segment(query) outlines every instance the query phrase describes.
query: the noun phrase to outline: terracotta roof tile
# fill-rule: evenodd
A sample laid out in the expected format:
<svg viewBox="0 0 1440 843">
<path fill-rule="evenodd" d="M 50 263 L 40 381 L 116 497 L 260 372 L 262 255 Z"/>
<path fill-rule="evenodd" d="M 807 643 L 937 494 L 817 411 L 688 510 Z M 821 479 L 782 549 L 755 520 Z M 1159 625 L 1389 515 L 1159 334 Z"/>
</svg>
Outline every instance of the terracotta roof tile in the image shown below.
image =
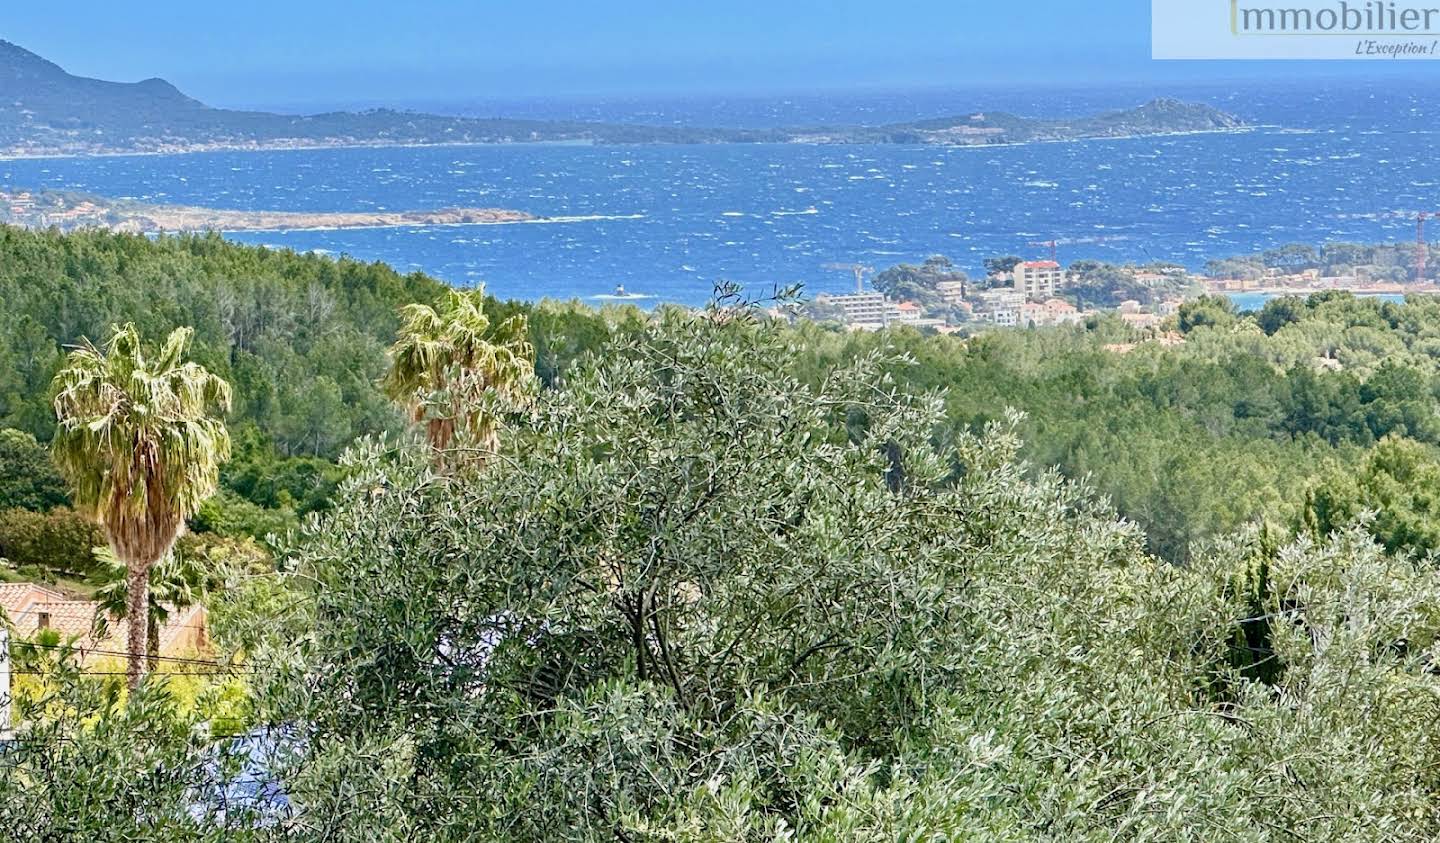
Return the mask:
<svg viewBox="0 0 1440 843">
<path fill-rule="evenodd" d="M 91 601 L 62 600 L 58 601 L 35 602 L 22 612 L 17 613 L 13 620 L 18 633 L 29 636 L 42 627 L 54 629 L 63 636 L 88 636 L 91 631 L 98 605 Z"/>
<path fill-rule="evenodd" d="M 128 622 L 110 617 L 104 639 L 96 639 L 92 633 L 99 605 L 96 601 L 68 600 L 57 592 L 32 584 L 6 584 L 0 587 L 0 600 L 15 601 L 17 607 L 12 611 L 6 603 L 8 613 L 18 635 L 30 638 L 40 627 L 43 618 L 47 628 L 54 629 L 64 638 L 77 638 L 82 648 L 124 649 L 128 638 Z M 159 649 L 162 654 L 179 639 L 183 639 L 193 630 L 203 630 L 206 623 L 204 606 L 196 605 L 180 609 L 171 609 L 167 622 L 159 631 Z"/>
<path fill-rule="evenodd" d="M 31 604 L 38 601 L 64 600 L 65 596 L 58 591 L 33 583 L 5 583 L 0 585 L 0 608 L 4 609 L 7 614 L 15 614 L 23 611 Z"/>
</svg>

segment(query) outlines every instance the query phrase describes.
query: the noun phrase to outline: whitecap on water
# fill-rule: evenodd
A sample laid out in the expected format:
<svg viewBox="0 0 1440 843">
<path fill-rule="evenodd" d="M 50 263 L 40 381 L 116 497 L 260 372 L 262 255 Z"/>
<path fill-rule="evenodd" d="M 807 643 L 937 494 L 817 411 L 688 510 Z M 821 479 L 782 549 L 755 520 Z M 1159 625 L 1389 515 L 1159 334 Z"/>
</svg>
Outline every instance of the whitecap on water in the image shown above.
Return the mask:
<svg viewBox="0 0 1440 843">
<path fill-rule="evenodd" d="M 632 220 L 645 218 L 644 214 L 635 214 L 613 215 L 594 214 L 586 215 L 562 215 L 517 221 L 521 224 L 555 224 L 600 221 Z"/>
</svg>

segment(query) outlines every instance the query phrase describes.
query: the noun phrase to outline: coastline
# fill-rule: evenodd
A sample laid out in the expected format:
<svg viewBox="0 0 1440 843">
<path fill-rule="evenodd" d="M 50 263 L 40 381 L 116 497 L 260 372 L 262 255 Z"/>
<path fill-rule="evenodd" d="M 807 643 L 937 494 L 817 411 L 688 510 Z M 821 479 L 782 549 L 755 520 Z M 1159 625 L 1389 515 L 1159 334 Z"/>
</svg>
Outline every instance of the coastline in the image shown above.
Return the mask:
<svg viewBox="0 0 1440 843">
<path fill-rule="evenodd" d="M 199 206 L 150 204 L 129 200 L 112 200 L 91 195 L 64 191 L 0 190 L 0 223 L 33 229 L 56 228 L 62 230 L 97 229 L 136 234 L 174 234 L 212 231 L 226 233 L 438 226 L 491 225 L 542 222 L 546 219 L 526 211 L 500 208 L 454 207 L 416 211 L 300 211 L 223 209 Z"/>
<path fill-rule="evenodd" d="M 620 220 L 643 219 L 645 214 L 601 215 L 537 216 L 522 212 L 502 212 L 515 216 L 485 220 L 449 221 L 412 220 L 343 225 L 329 224 L 277 227 L 221 228 L 171 230 L 157 233 L 174 234 L 213 231 L 220 234 L 260 232 L 273 232 L 277 233 L 377 229 L 393 229 L 426 227 L 443 228 L 462 228 L 476 226 L 503 225 L 562 224 L 604 220 Z"/>
<path fill-rule="evenodd" d="M 113 200 L 93 195 L 66 191 L 0 190 L 0 224 L 36 230 L 54 228 L 64 231 L 99 230 L 146 235 L 212 232 L 223 233 L 329 231 L 359 229 L 378 229 L 535 224 L 557 224 L 644 219 L 645 214 L 567 214 L 544 216 L 521 210 L 500 208 L 450 207 L 428 210 L 392 211 L 298 211 L 222 209 L 203 206 L 150 204 L 132 200 Z"/>
<path fill-rule="evenodd" d="M 368 143 L 362 142 L 326 144 L 200 145 L 161 150 L 143 149 L 109 149 L 101 151 L 75 151 L 49 150 L 37 152 L 22 152 L 0 149 L 0 161 L 179 156 L 234 152 L 246 153 L 323 151 L 328 150 L 399 149 L 535 146 L 540 147 L 642 146 L 680 145 L 684 144 L 602 144 L 589 141 L 551 141 L 480 142 L 472 141 L 417 143 Z"/>
<path fill-rule="evenodd" d="M 106 209 L 107 215 L 118 215 L 120 219 L 112 222 L 96 219 L 96 223 L 115 231 L 135 233 L 187 233 L 208 231 L 227 232 L 328 230 L 439 225 L 488 225 L 522 223 L 536 220 L 537 216 L 522 211 L 488 208 L 454 208 L 414 212 L 325 212 L 239 211 L 187 206 L 136 206 L 116 205 Z"/>
<path fill-rule="evenodd" d="M 1247 296 L 1269 298 L 1292 297 L 1303 297 L 1326 292 L 1342 292 L 1361 297 L 1421 295 L 1440 295 L 1440 284 L 1381 284 L 1379 285 L 1347 285 L 1331 287 L 1295 287 L 1277 286 L 1255 287 L 1236 289 L 1213 285 L 1206 285 L 1206 295 L 1233 297 L 1243 297 Z"/>
</svg>

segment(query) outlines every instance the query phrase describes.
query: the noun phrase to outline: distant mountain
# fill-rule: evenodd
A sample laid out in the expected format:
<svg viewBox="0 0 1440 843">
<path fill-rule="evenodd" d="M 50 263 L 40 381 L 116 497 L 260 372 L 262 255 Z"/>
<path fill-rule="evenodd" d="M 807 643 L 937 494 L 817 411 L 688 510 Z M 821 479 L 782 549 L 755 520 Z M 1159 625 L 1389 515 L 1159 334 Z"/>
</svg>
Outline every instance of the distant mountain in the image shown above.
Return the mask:
<svg viewBox="0 0 1440 843">
<path fill-rule="evenodd" d="M 857 126 L 756 130 L 664 127 L 576 122 L 461 118 L 386 109 L 297 116 L 213 108 L 187 96 L 165 80 L 154 78 L 132 84 L 73 76 L 57 65 L 12 43 L 0 41 L 0 154 L 13 156 L 374 145 L 378 146 L 473 143 L 569 142 L 607 144 L 803 142 L 815 143 L 911 143 L 966 145 L 1237 129 L 1244 125 L 1238 118 L 1207 106 L 1160 99 L 1135 109 L 1073 120 L 1040 120 L 999 113 L 979 114 L 876 127 Z"/>
</svg>

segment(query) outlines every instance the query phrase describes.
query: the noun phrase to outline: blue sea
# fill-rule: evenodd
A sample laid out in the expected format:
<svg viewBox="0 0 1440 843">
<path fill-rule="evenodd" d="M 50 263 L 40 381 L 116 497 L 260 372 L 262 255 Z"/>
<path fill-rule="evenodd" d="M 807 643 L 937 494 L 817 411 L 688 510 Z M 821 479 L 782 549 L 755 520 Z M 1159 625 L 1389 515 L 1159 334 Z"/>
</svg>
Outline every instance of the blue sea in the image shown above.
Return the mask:
<svg viewBox="0 0 1440 843">
<path fill-rule="evenodd" d="M 1241 292 L 1226 294 L 1238 311 L 1260 311 L 1270 300 L 1293 294 L 1266 292 Z M 1400 294 L 1380 293 L 1360 293 L 1358 297 L 1385 302 L 1403 303 L 1406 297 Z"/>
<path fill-rule="evenodd" d="M 1440 156 L 1435 155 L 1440 89 L 1342 80 L 1287 86 L 1134 87 L 1076 91 L 998 89 L 738 99 L 453 104 L 451 112 L 700 125 L 796 125 L 845 122 L 879 123 L 999 108 L 1040 117 L 1132 106 L 1158 94 L 1209 102 L 1267 127 L 1246 132 L 979 148 L 802 145 L 597 147 L 565 145 L 278 151 L 0 161 L 0 181 L 9 186 L 80 190 L 111 197 L 228 208 L 314 211 L 409 210 L 472 205 L 522 210 L 549 218 L 540 223 L 247 233 L 230 235 L 239 241 L 382 261 L 461 285 L 483 283 L 501 297 L 605 299 L 620 285 L 646 302 L 703 303 L 719 281 L 737 281 L 756 291 L 799 282 L 811 293 L 848 288 L 851 276 L 823 265 L 856 261 L 879 267 L 944 253 L 975 274 L 988 255 L 1047 255 L 1040 241 L 1058 240 L 1060 260 L 1175 261 L 1199 270 L 1207 260 L 1295 242 L 1407 240 L 1413 237 L 1415 211 L 1440 209 Z"/>
</svg>

